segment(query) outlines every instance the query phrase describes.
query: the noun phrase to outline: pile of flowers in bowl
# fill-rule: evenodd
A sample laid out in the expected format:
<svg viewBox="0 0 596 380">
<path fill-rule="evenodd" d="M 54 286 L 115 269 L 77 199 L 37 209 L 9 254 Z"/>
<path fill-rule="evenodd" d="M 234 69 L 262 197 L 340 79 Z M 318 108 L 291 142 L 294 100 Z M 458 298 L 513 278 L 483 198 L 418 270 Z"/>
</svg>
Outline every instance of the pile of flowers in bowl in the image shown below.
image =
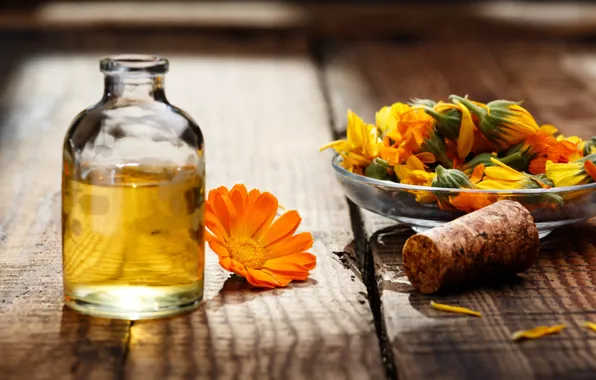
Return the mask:
<svg viewBox="0 0 596 380">
<path fill-rule="evenodd" d="M 586 140 L 573 136 L 563 136 L 552 124 L 539 125 L 531 114 L 519 102 L 496 100 L 486 104 L 474 101 L 466 97 L 451 95 L 448 101 L 435 101 L 427 99 L 415 99 L 409 103 L 397 103 L 381 108 L 376 114 L 376 123 L 368 124 L 352 111 L 348 111 L 347 138 L 326 144 L 322 149 L 332 148 L 338 153 L 333 162 L 348 197 L 361 206 L 370 210 L 410 224 L 416 229 L 429 228 L 465 213 L 473 211 L 503 199 L 516 199 L 531 211 L 545 235 L 555 227 L 596 215 L 596 200 L 593 195 L 596 188 L 596 136 Z"/>
</svg>

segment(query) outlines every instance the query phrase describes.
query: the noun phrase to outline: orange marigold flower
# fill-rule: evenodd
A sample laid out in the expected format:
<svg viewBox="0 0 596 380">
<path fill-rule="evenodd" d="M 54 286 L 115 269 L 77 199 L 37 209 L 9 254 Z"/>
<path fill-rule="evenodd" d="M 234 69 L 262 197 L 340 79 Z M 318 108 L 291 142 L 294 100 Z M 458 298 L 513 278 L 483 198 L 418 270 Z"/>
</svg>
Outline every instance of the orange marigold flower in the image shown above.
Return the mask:
<svg viewBox="0 0 596 380">
<path fill-rule="evenodd" d="M 274 221 L 279 206 L 276 197 L 270 193 L 253 189 L 249 193 L 244 185 L 239 184 L 229 190 L 223 186 L 210 191 L 205 209 L 206 240 L 211 248 L 219 257 L 219 263 L 224 268 L 246 278 L 249 283 L 258 287 L 272 288 L 285 286 L 293 280 L 305 280 L 309 275 L 309 271 L 316 267 L 316 258 L 313 254 L 306 252 L 313 244 L 312 234 L 305 232 L 294 235 L 301 222 L 301 218 L 297 211 L 288 211 Z"/>
</svg>

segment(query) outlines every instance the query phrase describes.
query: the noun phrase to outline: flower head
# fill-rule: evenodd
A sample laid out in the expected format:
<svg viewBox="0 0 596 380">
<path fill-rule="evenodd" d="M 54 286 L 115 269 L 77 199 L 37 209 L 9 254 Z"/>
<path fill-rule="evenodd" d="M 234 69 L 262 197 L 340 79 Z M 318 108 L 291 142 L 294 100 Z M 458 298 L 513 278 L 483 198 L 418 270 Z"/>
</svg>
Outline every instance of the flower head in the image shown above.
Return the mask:
<svg viewBox="0 0 596 380">
<path fill-rule="evenodd" d="M 482 181 L 477 184 L 477 188 L 486 190 L 497 189 L 507 190 L 514 189 L 531 189 L 546 188 L 550 187 L 534 176 L 516 170 L 506 165 L 495 158 L 491 158 L 491 160 L 495 166 L 487 167 L 484 171 L 485 175 Z"/>
<path fill-rule="evenodd" d="M 554 163 L 550 161 L 547 161 L 546 166 L 546 176 L 551 179 L 556 187 L 572 186 L 590 183 L 596 181 L 596 172 L 594 163 L 596 162 L 596 153 L 570 163 Z"/>
<path fill-rule="evenodd" d="M 362 174 L 363 170 L 378 156 L 381 148 L 382 141 L 380 137 L 378 128 L 374 125 L 365 123 L 360 117 L 349 109 L 347 117 L 348 121 L 347 128 L 347 138 L 344 140 L 337 140 L 323 146 L 320 150 L 332 148 L 345 159 L 342 162 L 343 167 L 350 171 Z"/>
<path fill-rule="evenodd" d="M 521 102 L 515 102 L 504 100 L 499 100 L 493 101 L 485 105 L 455 95 L 451 95 L 450 100 L 461 103 L 473 114 L 478 118 L 478 122 L 477 127 L 488 140 L 495 145 L 502 151 L 522 141 L 528 136 L 533 134 L 540 129 L 532 116 L 527 110 L 520 106 Z"/>
<path fill-rule="evenodd" d="M 210 191 L 206 205 L 205 218 L 206 230 L 206 239 L 210 247 L 219 257 L 219 264 L 226 269 L 246 278 L 249 283 L 255 286 L 272 288 L 286 285 L 293 280 L 305 280 L 309 275 L 309 271 L 316 267 L 316 257 L 305 251 L 312 247 L 313 241 L 311 234 L 306 232 L 294 234 L 302 221 L 297 211 L 288 211 L 274 221 L 278 208 L 277 199 L 272 194 L 255 189 L 248 192 L 244 185 L 236 185 L 231 190 L 221 187 Z"/>
</svg>

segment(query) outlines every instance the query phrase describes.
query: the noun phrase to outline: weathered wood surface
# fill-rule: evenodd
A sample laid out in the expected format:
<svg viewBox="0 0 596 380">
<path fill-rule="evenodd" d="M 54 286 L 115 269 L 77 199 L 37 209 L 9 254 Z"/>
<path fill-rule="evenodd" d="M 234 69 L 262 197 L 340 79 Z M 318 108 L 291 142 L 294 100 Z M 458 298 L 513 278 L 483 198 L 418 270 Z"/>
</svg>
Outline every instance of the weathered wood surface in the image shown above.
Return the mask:
<svg viewBox="0 0 596 380">
<path fill-rule="evenodd" d="M 4 11 L 0 13 L 0 30 L 84 30 L 107 27 L 122 30 L 137 28 L 157 29 L 236 30 L 287 31 L 309 33 L 316 35 L 362 37 L 424 36 L 435 39 L 504 38 L 555 36 L 592 36 L 596 28 L 596 6 L 587 2 L 551 1 L 547 2 L 501 1 L 488 0 L 471 2 L 412 1 L 326 2 L 289 2 L 271 0 L 257 1 L 149 1 L 83 1 L 8 0 L 3 2 Z"/>
<path fill-rule="evenodd" d="M 583 321 L 596 321 L 596 289 L 594 279 L 596 256 L 596 223 L 571 226 L 557 231 L 542 242 L 540 260 L 534 267 L 515 281 L 447 295 L 426 296 L 414 291 L 404 274 L 401 259 L 401 247 L 413 232 L 407 227 L 362 210 L 362 235 L 369 237 L 368 254 L 372 255 L 379 294 L 380 310 L 387 338 L 385 342 L 400 379 L 444 378 L 449 379 L 521 379 L 594 378 L 596 374 L 596 347 L 593 333 L 582 327 Z M 554 43 L 534 44 L 415 44 L 368 43 L 348 46 L 336 45 L 322 50 L 327 84 L 337 132 L 345 129 L 345 110 L 350 107 L 366 119 L 374 121 L 374 111 L 383 105 L 412 97 L 445 98 L 450 94 L 467 94 L 483 102 L 497 98 L 526 99 L 525 104 L 541 122 L 553 123 L 566 133 L 587 137 L 596 134 L 596 113 L 592 105 L 596 100 L 594 85 L 596 61 L 589 53 L 589 46 L 572 46 Z M 568 327 L 559 335 L 519 344 L 510 342 L 511 334 L 517 330 L 564 322 Z M 438 312 L 429 307 L 430 300 L 469 307 L 483 313 L 484 318 L 473 318 Z"/>
<path fill-rule="evenodd" d="M 338 261 L 333 251 L 341 251 L 352 238 L 347 205 L 328 165 L 329 155 L 317 154 L 317 148 L 331 138 L 324 100 L 318 80 L 317 69 L 304 43 L 283 41 L 274 45 L 245 40 L 233 50 L 198 48 L 180 55 L 171 55 L 171 71 L 165 84 L 170 100 L 194 116 L 206 134 L 209 188 L 241 182 L 274 193 L 285 206 L 300 210 L 304 220 L 302 230 L 312 232 L 316 241 L 312 250 L 319 262 L 308 281 L 277 290 L 257 291 L 232 278 L 219 267 L 214 253 L 207 254 L 205 303 L 194 313 L 165 320 L 142 322 L 111 321 L 82 316 L 62 307 L 60 243 L 60 206 L 59 197 L 62 137 L 71 119 L 82 109 L 100 98 L 102 79 L 97 67 L 98 53 L 23 56 L 10 72 L 1 105 L 3 110 L 0 140 L 0 379 L 104 379 L 117 378 L 144 379 L 215 378 L 227 379 L 384 378 L 384 369 L 364 284 Z M 114 46 L 102 46 L 102 53 Z"/>
</svg>

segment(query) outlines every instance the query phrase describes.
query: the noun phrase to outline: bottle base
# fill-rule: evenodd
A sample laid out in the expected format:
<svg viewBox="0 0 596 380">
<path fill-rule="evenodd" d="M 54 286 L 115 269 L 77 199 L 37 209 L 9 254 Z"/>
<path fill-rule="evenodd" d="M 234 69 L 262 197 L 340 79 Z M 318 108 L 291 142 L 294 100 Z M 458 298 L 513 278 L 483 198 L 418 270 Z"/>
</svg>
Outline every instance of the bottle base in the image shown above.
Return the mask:
<svg viewBox="0 0 596 380">
<path fill-rule="evenodd" d="M 190 287 L 172 289 L 160 287 L 130 286 L 98 286 L 80 285 L 65 291 L 65 304 L 70 308 L 87 315 L 106 318 L 132 320 L 154 319 L 167 317 L 182 314 L 196 309 L 202 299 L 202 292 L 195 287 Z"/>
</svg>

